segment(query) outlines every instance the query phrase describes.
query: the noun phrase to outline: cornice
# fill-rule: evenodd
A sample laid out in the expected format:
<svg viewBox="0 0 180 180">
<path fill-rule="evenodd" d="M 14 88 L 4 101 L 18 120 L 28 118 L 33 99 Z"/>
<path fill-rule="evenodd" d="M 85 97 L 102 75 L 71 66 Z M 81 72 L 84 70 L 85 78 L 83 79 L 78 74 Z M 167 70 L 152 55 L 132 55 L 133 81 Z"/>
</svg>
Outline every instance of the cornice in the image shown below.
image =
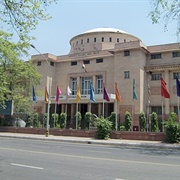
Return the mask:
<svg viewBox="0 0 180 180">
<path fill-rule="evenodd" d="M 178 64 L 170 64 L 168 65 L 153 65 L 145 66 L 145 70 L 147 71 L 160 70 L 174 70 L 179 69 L 180 71 L 180 65 Z"/>
</svg>

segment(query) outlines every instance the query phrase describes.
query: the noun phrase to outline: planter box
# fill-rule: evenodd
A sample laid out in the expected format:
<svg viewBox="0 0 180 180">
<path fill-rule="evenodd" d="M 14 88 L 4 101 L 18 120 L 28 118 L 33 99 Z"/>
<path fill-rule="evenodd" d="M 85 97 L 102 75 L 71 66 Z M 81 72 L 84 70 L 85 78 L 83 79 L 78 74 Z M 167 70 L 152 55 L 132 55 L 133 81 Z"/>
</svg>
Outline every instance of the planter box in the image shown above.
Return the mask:
<svg viewBox="0 0 180 180">
<path fill-rule="evenodd" d="M 110 134 L 110 138 L 113 139 L 119 139 L 138 140 L 157 141 L 164 141 L 165 139 L 165 133 L 160 132 L 156 133 L 150 132 L 129 131 L 112 131 Z M 49 131 L 50 134 L 58 136 L 65 136 L 84 137 L 88 137 L 95 138 L 96 134 L 96 130 L 84 130 L 66 129 L 56 129 L 50 128 Z M 0 126 L 0 132 L 22 133 L 31 134 L 43 134 L 43 136 L 46 132 L 46 128 L 28 128 L 30 127 L 25 128 L 11 127 Z"/>
</svg>

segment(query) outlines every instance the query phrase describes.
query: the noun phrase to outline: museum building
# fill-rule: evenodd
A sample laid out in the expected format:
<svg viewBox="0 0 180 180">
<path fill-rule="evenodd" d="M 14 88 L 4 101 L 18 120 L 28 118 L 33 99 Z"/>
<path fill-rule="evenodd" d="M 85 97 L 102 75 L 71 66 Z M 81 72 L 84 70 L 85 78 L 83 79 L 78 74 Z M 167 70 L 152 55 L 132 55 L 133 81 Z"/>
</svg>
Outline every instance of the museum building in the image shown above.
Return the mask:
<svg viewBox="0 0 180 180">
<path fill-rule="evenodd" d="M 38 53 L 32 56 L 32 61 L 37 67 L 38 71 L 42 76 L 40 83 L 36 88 L 38 102 L 33 104 L 35 110 L 42 114 L 47 113 L 47 104 L 44 97 L 45 87 L 49 87 L 48 91 L 50 95 L 50 115 L 55 112 L 59 114 L 62 112 L 66 112 L 68 116 L 68 127 L 74 127 L 75 123 L 75 116 L 77 109 L 77 100 L 76 102 L 77 87 L 80 87 L 81 100 L 78 103 L 78 110 L 84 118 L 85 112 L 90 112 L 94 115 L 108 117 L 111 113 L 116 111 L 119 123 L 124 122 L 124 115 L 127 110 L 132 114 L 133 122 L 133 126 L 139 126 L 139 114 L 144 111 L 149 119 L 150 112 L 156 112 L 161 119 L 162 116 L 167 120 L 169 113 L 174 112 L 178 113 L 178 109 L 176 89 L 176 77 L 180 78 L 180 43 L 176 43 L 147 46 L 137 37 L 121 30 L 112 28 L 97 28 L 85 32 L 75 36 L 70 40 L 70 44 L 71 48 L 69 54 L 57 56 L 49 53 L 43 54 Z M 170 94 L 170 98 L 163 98 L 161 95 L 161 77 L 166 82 L 166 86 Z M 90 101 L 90 84 L 92 84 L 94 91 L 94 97 L 96 102 Z M 106 101 L 103 97 L 103 90 L 105 86 L 111 101 Z M 117 86 L 121 98 L 120 102 L 116 100 L 115 93 L 115 82 Z M 61 91 L 59 98 L 60 104 L 56 103 L 56 95 L 57 85 Z M 133 99 L 133 85 L 136 89 L 137 99 Z M 67 92 L 69 86 L 71 94 Z"/>
</svg>

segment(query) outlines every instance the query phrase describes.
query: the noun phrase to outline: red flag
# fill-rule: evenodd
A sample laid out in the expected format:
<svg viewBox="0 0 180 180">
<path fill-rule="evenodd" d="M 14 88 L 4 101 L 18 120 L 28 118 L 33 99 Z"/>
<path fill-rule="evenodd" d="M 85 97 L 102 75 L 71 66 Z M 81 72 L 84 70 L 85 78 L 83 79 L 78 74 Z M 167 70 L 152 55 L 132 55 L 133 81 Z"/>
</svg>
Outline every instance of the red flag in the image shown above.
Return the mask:
<svg viewBox="0 0 180 180">
<path fill-rule="evenodd" d="M 165 98 L 170 98 L 170 95 L 166 87 L 166 83 L 163 79 L 162 77 L 161 79 L 161 96 L 163 96 Z"/>
<path fill-rule="evenodd" d="M 59 97 L 61 93 L 61 91 L 57 85 L 56 99 L 57 104 L 61 103 L 59 101 Z"/>
</svg>

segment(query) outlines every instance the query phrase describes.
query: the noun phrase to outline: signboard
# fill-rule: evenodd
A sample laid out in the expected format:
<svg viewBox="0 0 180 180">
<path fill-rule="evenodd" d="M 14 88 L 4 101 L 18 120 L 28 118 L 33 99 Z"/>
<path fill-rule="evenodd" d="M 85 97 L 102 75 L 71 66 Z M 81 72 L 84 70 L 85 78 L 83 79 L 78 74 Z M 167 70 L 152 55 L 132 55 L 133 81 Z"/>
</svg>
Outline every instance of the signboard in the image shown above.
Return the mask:
<svg viewBox="0 0 180 180">
<path fill-rule="evenodd" d="M 6 101 L 5 103 L 5 107 L 4 108 L 0 106 L 0 115 L 13 115 L 13 101 L 12 100 L 10 101 Z"/>
</svg>

